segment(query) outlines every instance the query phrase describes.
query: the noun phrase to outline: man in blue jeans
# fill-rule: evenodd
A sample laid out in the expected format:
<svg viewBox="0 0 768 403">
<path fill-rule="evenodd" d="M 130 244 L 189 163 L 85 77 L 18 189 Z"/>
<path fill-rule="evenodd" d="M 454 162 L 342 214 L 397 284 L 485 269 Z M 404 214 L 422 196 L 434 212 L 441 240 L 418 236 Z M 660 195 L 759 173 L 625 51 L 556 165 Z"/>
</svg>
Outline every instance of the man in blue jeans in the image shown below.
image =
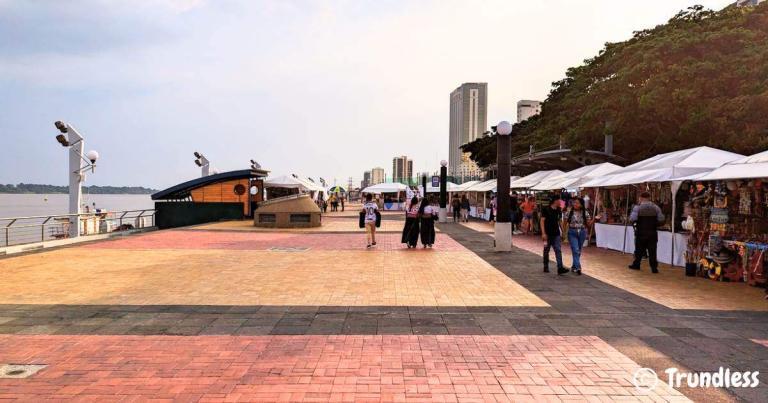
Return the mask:
<svg viewBox="0 0 768 403">
<path fill-rule="evenodd" d="M 584 208 L 583 204 L 580 198 L 573 198 L 572 205 L 567 215 L 566 222 L 568 230 L 567 234 L 573 258 L 573 262 L 571 270 L 574 274 L 581 275 L 581 270 L 580 255 L 587 236 L 587 228 L 590 224 L 591 220 L 591 216 L 588 211 Z"/>
<path fill-rule="evenodd" d="M 562 213 L 560 207 L 560 197 L 553 197 L 550 201 L 549 206 L 544 207 L 541 212 L 540 225 L 542 232 L 542 240 L 544 241 L 543 260 L 544 273 L 549 273 L 549 255 L 550 249 L 554 249 L 557 266 L 557 274 L 561 275 L 569 271 L 563 267 L 561 248 L 561 231 Z"/>
</svg>

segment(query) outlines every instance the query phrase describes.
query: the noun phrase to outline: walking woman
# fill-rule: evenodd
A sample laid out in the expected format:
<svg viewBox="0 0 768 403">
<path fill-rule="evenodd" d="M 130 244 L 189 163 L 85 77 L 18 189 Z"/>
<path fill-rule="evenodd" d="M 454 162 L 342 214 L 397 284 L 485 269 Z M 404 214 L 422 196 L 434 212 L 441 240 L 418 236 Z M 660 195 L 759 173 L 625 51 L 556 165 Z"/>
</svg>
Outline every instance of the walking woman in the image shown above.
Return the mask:
<svg viewBox="0 0 768 403">
<path fill-rule="evenodd" d="M 573 261 L 571 270 L 574 274 L 581 275 L 581 266 L 580 259 L 583 246 L 586 240 L 587 232 L 587 227 L 591 225 L 591 215 L 584 207 L 581 199 L 576 198 L 572 200 L 572 205 L 566 219 L 568 241 L 571 249 Z"/>
<path fill-rule="evenodd" d="M 412 248 L 416 248 L 419 236 L 420 229 L 419 220 L 419 211 L 420 207 L 418 203 L 418 199 L 415 195 L 411 200 L 406 210 L 406 219 L 402 234 L 401 243 L 406 243 L 409 249 Z"/>
<path fill-rule="evenodd" d="M 420 223 L 420 229 L 421 241 L 424 248 L 430 248 L 434 245 L 435 235 L 434 222 L 437 211 L 430 203 L 430 198 L 424 197 L 418 211 Z"/>
</svg>

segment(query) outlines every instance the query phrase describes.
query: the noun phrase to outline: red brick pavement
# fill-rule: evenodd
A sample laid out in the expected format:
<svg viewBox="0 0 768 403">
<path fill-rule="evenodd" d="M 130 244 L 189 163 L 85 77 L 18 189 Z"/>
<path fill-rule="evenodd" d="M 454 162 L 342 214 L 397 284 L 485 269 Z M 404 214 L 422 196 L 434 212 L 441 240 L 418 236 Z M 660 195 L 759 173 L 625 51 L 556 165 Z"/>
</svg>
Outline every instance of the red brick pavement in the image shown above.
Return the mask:
<svg viewBox="0 0 768 403">
<path fill-rule="evenodd" d="M 0 335 L 0 363 L 48 364 L 46 368 L 28 379 L 0 379 L 0 399 L 38 401 L 44 398 L 96 401 L 163 399 L 202 401 L 345 401 L 378 400 L 391 401 L 414 400 L 449 401 L 518 401 L 603 400 L 620 397 L 625 400 L 634 400 L 644 395 L 629 382 L 638 365 L 596 337 L 562 336 L 205 336 L 185 337 L 163 336 L 56 336 Z M 645 399 L 685 399 L 663 383 L 651 394 L 644 394 Z"/>
<path fill-rule="evenodd" d="M 83 246 L 87 248 L 112 249 L 223 249 L 238 250 L 265 250 L 275 247 L 305 247 L 315 250 L 356 250 L 365 249 L 365 233 L 331 233 L 319 234 L 264 232 L 212 231 L 202 231 L 166 230 L 111 241 L 95 243 Z M 405 244 L 400 243 L 401 234 L 393 233 L 381 233 L 376 235 L 377 241 L 377 250 L 388 250 L 407 249 Z M 437 233 L 434 249 L 442 251 L 468 251 L 463 246 L 448 236 Z"/>
</svg>

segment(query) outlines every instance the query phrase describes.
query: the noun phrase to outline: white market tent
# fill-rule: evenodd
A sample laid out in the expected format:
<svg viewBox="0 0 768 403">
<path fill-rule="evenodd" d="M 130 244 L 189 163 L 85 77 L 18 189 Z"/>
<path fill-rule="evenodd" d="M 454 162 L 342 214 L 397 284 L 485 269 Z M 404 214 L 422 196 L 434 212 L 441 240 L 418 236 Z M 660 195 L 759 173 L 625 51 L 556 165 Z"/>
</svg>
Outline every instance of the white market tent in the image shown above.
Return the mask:
<svg viewBox="0 0 768 403">
<path fill-rule="evenodd" d="M 395 182 L 396 183 L 382 183 L 375 185 L 370 186 L 362 190 L 362 193 L 380 194 L 385 193 L 397 193 L 401 191 L 405 191 L 408 187 L 404 184 Z"/>
<path fill-rule="evenodd" d="M 495 191 L 497 184 L 497 179 L 491 179 L 476 184 L 463 190 L 469 192 L 482 192 Z M 511 177 L 515 180 L 519 177 Z"/>
<path fill-rule="evenodd" d="M 657 155 L 615 171 L 611 174 L 590 180 L 582 184 L 582 187 L 605 187 L 629 185 L 650 182 L 663 182 L 679 180 L 694 175 L 707 173 L 727 163 L 743 158 L 742 155 L 709 147 L 704 146 Z"/>
<path fill-rule="evenodd" d="M 533 190 L 554 190 L 579 188 L 584 183 L 592 179 L 601 177 L 612 173 L 623 168 L 613 163 L 606 162 L 598 164 L 584 166 L 560 175 L 549 177 L 531 188 Z"/>
<path fill-rule="evenodd" d="M 740 179 L 763 178 L 768 178 L 768 150 L 760 153 L 730 162 L 704 175 L 697 178 L 697 180 L 717 180 Z"/>
<path fill-rule="evenodd" d="M 307 184 L 310 183 L 297 178 L 290 175 L 284 175 L 280 176 L 267 178 L 264 182 L 264 187 L 269 188 L 285 188 L 298 189 L 301 191 L 305 191 L 316 190 Z"/>
<path fill-rule="evenodd" d="M 454 192 L 458 191 L 457 188 L 458 188 L 462 185 L 458 185 L 452 182 L 447 182 L 446 185 L 446 191 L 449 192 Z M 428 183 L 427 188 L 427 192 L 430 193 L 438 193 L 440 190 L 440 188 L 431 186 L 431 183 Z M 419 185 L 418 189 L 421 189 L 421 185 Z"/>
<path fill-rule="evenodd" d="M 474 181 L 469 181 L 456 186 L 454 183 L 453 189 L 449 185 L 448 190 L 450 192 L 462 192 L 466 191 L 470 188 L 481 183 L 481 181 L 473 180 Z"/>
<path fill-rule="evenodd" d="M 676 211 L 676 197 L 674 197 L 684 180 L 688 180 L 710 172 L 726 163 L 745 158 L 742 155 L 709 147 L 703 146 L 657 155 L 615 171 L 611 174 L 584 182 L 581 187 L 609 187 L 631 185 L 653 182 L 671 182 L 672 204 L 672 211 Z M 675 264 L 679 261 L 675 255 L 675 243 L 681 243 L 678 251 L 682 250 L 682 240 L 677 240 L 675 233 L 675 214 L 672 215 L 669 262 L 659 257 L 661 262 Z M 625 223 L 622 250 L 626 252 L 627 244 L 627 226 Z M 660 244 L 658 250 L 661 251 L 665 249 Z M 598 246 L 600 235 L 598 231 Z"/>
<path fill-rule="evenodd" d="M 529 175 L 523 177 L 511 182 L 509 187 L 512 189 L 527 189 L 532 187 L 536 185 L 546 179 L 556 176 L 564 174 L 564 172 L 559 170 L 549 170 L 547 171 L 538 171 Z"/>
</svg>

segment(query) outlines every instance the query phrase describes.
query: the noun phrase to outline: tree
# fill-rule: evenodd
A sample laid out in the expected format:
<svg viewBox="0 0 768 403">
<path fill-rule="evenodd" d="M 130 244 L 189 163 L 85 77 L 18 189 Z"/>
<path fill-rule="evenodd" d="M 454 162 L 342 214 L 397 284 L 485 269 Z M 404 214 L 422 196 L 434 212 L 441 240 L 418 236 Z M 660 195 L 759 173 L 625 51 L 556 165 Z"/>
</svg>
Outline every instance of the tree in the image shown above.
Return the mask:
<svg viewBox="0 0 768 403">
<path fill-rule="evenodd" d="M 608 129 L 614 136 L 614 152 L 632 163 L 657 154 L 702 145 L 708 145 L 744 154 L 752 154 L 768 148 L 768 2 L 755 7 L 729 7 L 717 12 L 695 6 L 680 12 L 663 25 L 636 32 L 630 40 L 618 43 L 608 43 L 595 57 L 585 60 L 583 65 L 567 69 L 565 78 L 554 83 L 539 116 L 515 126 L 512 155 L 526 153 L 530 144 L 539 149 L 557 144 L 561 137 L 564 144 L 577 152 L 589 149 L 602 149 L 603 137 Z M 472 159 L 484 167 L 495 161 L 495 142 L 483 137 L 465 146 L 464 150 L 472 153 Z"/>
</svg>

